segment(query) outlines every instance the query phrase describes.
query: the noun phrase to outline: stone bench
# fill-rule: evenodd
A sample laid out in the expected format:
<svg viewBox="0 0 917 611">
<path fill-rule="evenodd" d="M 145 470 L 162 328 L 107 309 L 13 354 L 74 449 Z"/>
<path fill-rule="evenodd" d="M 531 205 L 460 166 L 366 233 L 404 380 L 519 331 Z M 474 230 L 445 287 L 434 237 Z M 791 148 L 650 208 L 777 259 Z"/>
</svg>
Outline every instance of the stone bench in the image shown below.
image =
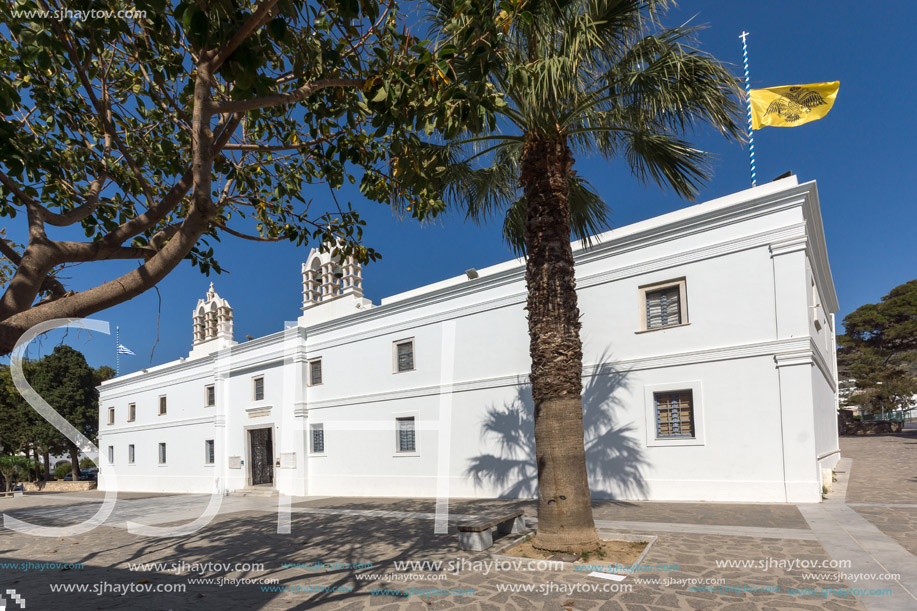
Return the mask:
<svg viewBox="0 0 917 611">
<path fill-rule="evenodd" d="M 24 496 L 22 491 L 14 491 L 6 492 L 0 491 L 0 498 L 9 497 L 16 498 Z"/>
<path fill-rule="evenodd" d="M 524 514 L 521 510 L 482 517 L 474 520 L 469 520 L 458 524 L 460 549 L 475 551 L 483 551 L 493 546 L 493 536 L 492 529 L 496 526 L 498 534 L 518 534 L 525 530 Z"/>
</svg>

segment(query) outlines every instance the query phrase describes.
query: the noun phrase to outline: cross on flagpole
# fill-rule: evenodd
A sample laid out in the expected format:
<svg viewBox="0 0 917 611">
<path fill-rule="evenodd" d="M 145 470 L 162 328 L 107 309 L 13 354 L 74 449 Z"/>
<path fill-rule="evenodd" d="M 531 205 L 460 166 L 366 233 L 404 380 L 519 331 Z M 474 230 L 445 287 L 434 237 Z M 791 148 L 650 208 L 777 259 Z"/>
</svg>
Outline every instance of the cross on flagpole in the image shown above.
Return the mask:
<svg viewBox="0 0 917 611">
<path fill-rule="evenodd" d="M 752 187 L 756 186 L 756 174 L 755 161 L 752 119 L 752 108 L 751 103 L 749 67 L 746 38 L 750 33 L 743 31 L 740 37 L 742 41 L 745 84 L 747 103 L 748 131 L 749 143 L 750 168 Z"/>
</svg>

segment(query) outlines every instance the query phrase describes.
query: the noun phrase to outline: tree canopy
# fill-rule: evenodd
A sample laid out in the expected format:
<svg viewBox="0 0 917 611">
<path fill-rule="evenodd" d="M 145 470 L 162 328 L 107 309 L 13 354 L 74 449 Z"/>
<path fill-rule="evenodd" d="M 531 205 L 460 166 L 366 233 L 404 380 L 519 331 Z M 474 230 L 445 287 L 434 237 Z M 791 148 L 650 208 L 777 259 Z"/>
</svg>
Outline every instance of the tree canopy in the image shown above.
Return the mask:
<svg viewBox="0 0 917 611">
<path fill-rule="evenodd" d="M 204 2 L 157 0 L 15 0 L 0 7 L 0 160 L 0 217 L 25 216 L 20 235 L 0 235 L 0 278 L 6 285 L 0 300 L 0 353 L 8 352 L 21 333 L 38 322 L 66 316 L 85 316 L 135 297 L 156 284 L 186 258 L 206 273 L 221 271 L 215 244 L 227 235 L 258 241 L 321 242 L 365 262 L 380 255 L 361 242 L 363 222 L 357 209 L 337 201 L 335 191 L 346 183 L 356 183 L 367 200 L 396 203 L 420 220 L 444 208 L 435 184 L 446 168 L 417 151 L 424 138 L 447 138 L 493 126 L 500 100 L 485 83 L 497 27 L 491 19 L 468 19 L 490 3 L 460 0 L 450 4 L 449 44 L 435 44 L 415 37 L 395 1 L 215 0 Z M 137 261 L 137 267 L 80 292 L 71 291 L 62 281 L 61 271 L 72 265 L 112 260 Z M 468 78 L 454 78 L 457 62 Z"/>
<path fill-rule="evenodd" d="M 439 155 L 447 167 L 446 196 L 475 222 L 502 221 L 504 238 L 516 252 L 525 252 L 524 231 L 526 200 L 521 180 L 521 160 L 528 141 L 563 136 L 571 150 L 571 165 L 579 158 L 593 155 L 625 163 L 638 180 L 669 188 L 682 197 L 693 198 L 702 184 L 712 176 L 709 154 L 693 145 L 685 136 L 696 129 L 708 126 L 733 139 L 744 133 L 738 120 L 740 92 L 738 82 L 720 62 L 697 47 L 697 27 L 665 27 L 661 21 L 669 2 L 657 0 L 555 0 L 543 2 L 500 2 L 491 4 L 491 16 L 501 31 L 488 79 L 507 104 L 498 107 L 499 129 L 477 136 L 431 148 L 431 155 Z M 586 178 L 571 169 L 569 176 L 570 221 L 574 236 L 584 241 L 607 228 L 609 207 Z M 449 12 L 449 0 L 431 0 L 430 20 L 437 35 L 447 35 L 456 17 Z M 461 16 L 470 22 L 475 16 Z"/>
<path fill-rule="evenodd" d="M 843 319 L 845 333 L 837 337 L 839 369 L 844 376 L 855 380 L 855 390 L 848 396 L 848 403 L 863 406 L 871 410 L 913 407 L 917 389 L 917 280 L 912 280 L 894 288 L 877 303 L 863 305 Z"/>
<path fill-rule="evenodd" d="M 110 367 L 104 366 L 97 369 L 90 367 L 82 353 L 67 345 L 58 345 L 50 354 L 38 359 L 23 359 L 23 372 L 26 379 L 36 392 L 67 420 L 90 440 L 97 440 L 99 417 L 97 385 L 102 381 L 113 376 Z M 55 454 L 70 453 L 72 463 L 77 463 L 78 448 L 40 416 L 21 396 L 13 384 L 9 366 L 4 364 L 0 370 L 0 422 L 4 423 L 0 429 L 0 442 L 3 446 L 3 452 L 9 454 L 32 451 Z M 74 476 L 78 477 L 77 469 L 73 468 Z"/>
</svg>

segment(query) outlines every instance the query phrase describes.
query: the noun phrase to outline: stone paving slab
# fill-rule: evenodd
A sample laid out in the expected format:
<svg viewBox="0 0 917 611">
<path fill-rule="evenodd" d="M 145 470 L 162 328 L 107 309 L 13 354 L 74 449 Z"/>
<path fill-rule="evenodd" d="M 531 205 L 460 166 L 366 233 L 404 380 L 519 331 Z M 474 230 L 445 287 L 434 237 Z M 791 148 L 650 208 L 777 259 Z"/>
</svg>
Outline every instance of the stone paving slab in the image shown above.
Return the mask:
<svg viewBox="0 0 917 611">
<path fill-rule="evenodd" d="M 894 560 L 879 568 L 894 571 L 896 562 L 912 578 L 917 487 L 911 452 L 917 451 L 917 430 L 903 435 L 842 439 L 842 452 L 854 460 L 844 487 L 850 507 L 842 500 L 807 506 L 700 503 L 595 502 L 597 524 L 632 534 L 650 533 L 658 537 L 643 563 L 658 570 L 634 574 L 617 583 L 571 570 L 484 569 L 471 563 L 494 560 L 489 554 L 460 551 L 454 531 L 457 518 L 511 507 L 523 509 L 531 519 L 537 515 L 533 501 L 450 499 L 450 533 L 433 534 L 434 500 L 345 498 L 293 498 L 289 535 L 277 534 L 277 498 L 225 498 L 219 515 L 200 532 L 173 538 L 142 537 L 126 532 L 129 519 L 159 525 L 192 520 L 207 505 L 208 495 L 122 495 L 110 522 L 90 533 L 49 538 L 33 537 L 0 528 L 0 590 L 14 589 L 27 599 L 29 609 L 214 609 L 296 609 L 426 611 L 430 609 L 636 611 L 674 609 L 752 611 L 784 609 L 909 609 L 906 599 L 849 592 L 867 585 L 857 578 L 851 581 L 835 568 L 801 569 L 766 564 L 790 560 L 824 564 L 850 553 Z M 0 502 L 0 511 L 44 523 L 67 524 L 96 512 L 103 493 L 32 495 Z M 16 569 L 2 563 L 19 562 L 82 562 L 83 568 Z M 396 561 L 442 562 L 444 569 L 397 567 Z M 182 591 L 120 594 L 115 588 L 178 588 Z M 836 522 L 810 529 L 806 518 L 815 511 Z M 51 592 L 50 585 L 88 588 L 87 592 Z M 163 563 L 132 571 L 129 563 Z M 840 545 L 832 540 L 841 530 L 849 535 Z M 394 593 L 414 587 L 410 597 Z M 109 589 L 98 596 L 92 589 Z"/>
<path fill-rule="evenodd" d="M 917 556 L 917 507 L 896 507 L 891 504 L 878 507 L 872 506 L 854 506 L 853 508 L 856 512 L 874 525 L 885 534 L 894 539 L 910 553 Z"/>
<path fill-rule="evenodd" d="M 896 435 L 841 437 L 842 455 L 853 459 L 846 498 L 846 502 L 860 515 L 897 542 L 912 554 L 917 555 L 917 430 L 910 429 Z"/>
<path fill-rule="evenodd" d="M 845 582 L 806 582 L 797 571 L 750 568 L 716 568 L 716 561 L 744 561 L 771 558 L 828 559 L 823 549 L 815 542 L 761 538 L 662 533 L 644 561 L 646 565 L 677 565 L 677 570 L 627 577 L 622 584 L 633 586 L 628 592 L 574 591 L 589 586 L 621 585 L 573 571 L 492 571 L 461 569 L 445 572 L 446 580 L 357 580 L 357 575 L 393 574 L 405 578 L 438 576 L 440 571 L 395 570 L 394 561 L 474 562 L 491 558 L 486 554 L 472 554 L 459 550 L 454 535 L 433 535 L 427 520 L 365 519 L 352 515 L 292 514 L 292 535 L 276 534 L 276 517 L 261 511 L 221 515 L 201 533 L 175 539 L 137 537 L 120 528 L 102 526 L 95 532 L 70 537 L 36 538 L 0 529 L 0 561 L 84 562 L 83 570 L 0 572 L 0 586 L 18 590 L 35 609 L 184 609 L 194 605 L 199 609 L 242 609 L 380 609 L 388 611 L 463 608 L 486 609 L 563 609 L 600 610 L 699 609 L 760 610 L 778 608 L 862 609 L 856 599 L 790 594 L 789 588 L 816 589 L 846 587 Z M 233 570 L 203 570 L 203 578 L 273 578 L 291 591 L 266 593 L 259 584 L 188 583 L 196 575 L 176 573 L 172 566 L 227 562 Z M 148 594 L 107 592 L 102 594 L 52 593 L 48 584 L 95 587 L 186 586 L 186 592 Z M 408 597 L 371 593 L 385 588 L 402 590 L 409 588 L 451 590 L 451 595 L 414 595 Z M 720 591 L 690 591 L 686 579 L 721 579 Z M 130 571 L 129 563 L 165 563 L 159 570 Z M 346 592 L 304 592 L 308 588 L 353 588 Z M 724 590 L 755 587 L 781 591 L 749 592 Z M 236 570 L 237 563 L 264 563 L 263 570 L 243 566 Z M 512 586 L 533 591 L 499 591 Z M 284 567 L 284 563 L 300 563 L 298 568 Z M 305 568 L 318 561 L 326 567 Z M 638 583 L 649 578 L 658 583 Z"/>
<path fill-rule="evenodd" d="M 840 440 L 842 456 L 854 459 L 846 499 L 847 503 L 872 503 L 917 504 L 917 430 L 907 430 L 902 433 L 894 435 L 842 436 Z"/>
<path fill-rule="evenodd" d="M 593 501 L 593 511 L 595 520 L 651 522 L 663 522 L 677 524 L 701 524 L 723 526 L 736 526 L 803 529 L 808 528 L 805 520 L 794 505 L 777 504 L 696 503 Z M 383 506 L 388 510 L 411 512 L 433 513 L 435 509 L 435 499 L 402 499 L 358 497 L 334 497 L 294 503 L 294 506 L 313 507 L 333 507 L 357 510 L 371 510 Z M 537 505 L 534 500 L 449 499 L 450 512 L 471 514 L 484 513 L 488 510 L 523 509 L 529 518 L 537 515 Z"/>
</svg>

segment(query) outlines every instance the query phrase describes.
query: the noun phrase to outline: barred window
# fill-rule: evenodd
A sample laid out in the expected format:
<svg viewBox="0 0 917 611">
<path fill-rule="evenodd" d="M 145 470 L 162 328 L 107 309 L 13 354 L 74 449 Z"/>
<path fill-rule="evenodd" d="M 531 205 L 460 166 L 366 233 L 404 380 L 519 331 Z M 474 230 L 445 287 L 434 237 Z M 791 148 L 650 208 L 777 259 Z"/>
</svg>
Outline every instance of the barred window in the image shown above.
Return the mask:
<svg viewBox="0 0 917 611">
<path fill-rule="evenodd" d="M 113 425 L 115 422 L 115 409 L 114 407 L 110 407 L 109 409 L 108 407 L 108 425 Z"/>
<path fill-rule="evenodd" d="M 401 417 L 396 419 L 397 425 L 397 442 L 398 452 L 416 452 L 415 420 L 414 417 Z"/>
<path fill-rule="evenodd" d="M 166 443 L 159 443 L 159 464 L 166 464 Z"/>
<path fill-rule="evenodd" d="M 312 453 L 320 454 L 325 452 L 324 435 L 323 424 L 313 424 L 311 427 L 311 449 Z"/>
<path fill-rule="evenodd" d="M 253 379 L 253 398 L 256 402 L 264 399 L 264 377 L 257 377 Z"/>
<path fill-rule="evenodd" d="M 396 343 L 396 372 L 402 372 L 414 370 L 414 361 L 413 340 Z"/>
<path fill-rule="evenodd" d="M 214 440 L 205 440 L 205 464 L 214 464 L 215 460 L 215 451 Z"/>
<path fill-rule="evenodd" d="M 159 396 L 159 415 L 165 415 L 167 412 L 167 396 Z"/>
<path fill-rule="evenodd" d="M 690 390 L 672 392 L 654 393 L 654 399 L 656 415 L 656 426 L 657 438 L 695 437 L 693 394 Z"/>
<path fill-rule="evenodd" d="M 317 385 L 322 384 L 322 362 L 320 358 L 310 361 L 309 366 L 309 381 L 310 385 Z"/>
<path fill-rule="evenodd" d="M 207 385 L 205 388 L 205 406 L 210 407 L 215 405 L 215 385 Z"/>
<path fill-rule="evenodd" d="M 113 464 L 114 462 L 114 447 L 112 446 L 108 446 L 108 460 L 109 464 Z"/>
<path fill-rule="evenodd" d="M 128 447 L 128 463 L 130 464 L 134 464 L 135 462 L 135 445 L 131 443 Z"/>
<path fill-rule="evenodd" d="M 132 422 L 136 420 L 136 404 L 131 402 L 128 406 L 128 422 Z"/>
</svg>

